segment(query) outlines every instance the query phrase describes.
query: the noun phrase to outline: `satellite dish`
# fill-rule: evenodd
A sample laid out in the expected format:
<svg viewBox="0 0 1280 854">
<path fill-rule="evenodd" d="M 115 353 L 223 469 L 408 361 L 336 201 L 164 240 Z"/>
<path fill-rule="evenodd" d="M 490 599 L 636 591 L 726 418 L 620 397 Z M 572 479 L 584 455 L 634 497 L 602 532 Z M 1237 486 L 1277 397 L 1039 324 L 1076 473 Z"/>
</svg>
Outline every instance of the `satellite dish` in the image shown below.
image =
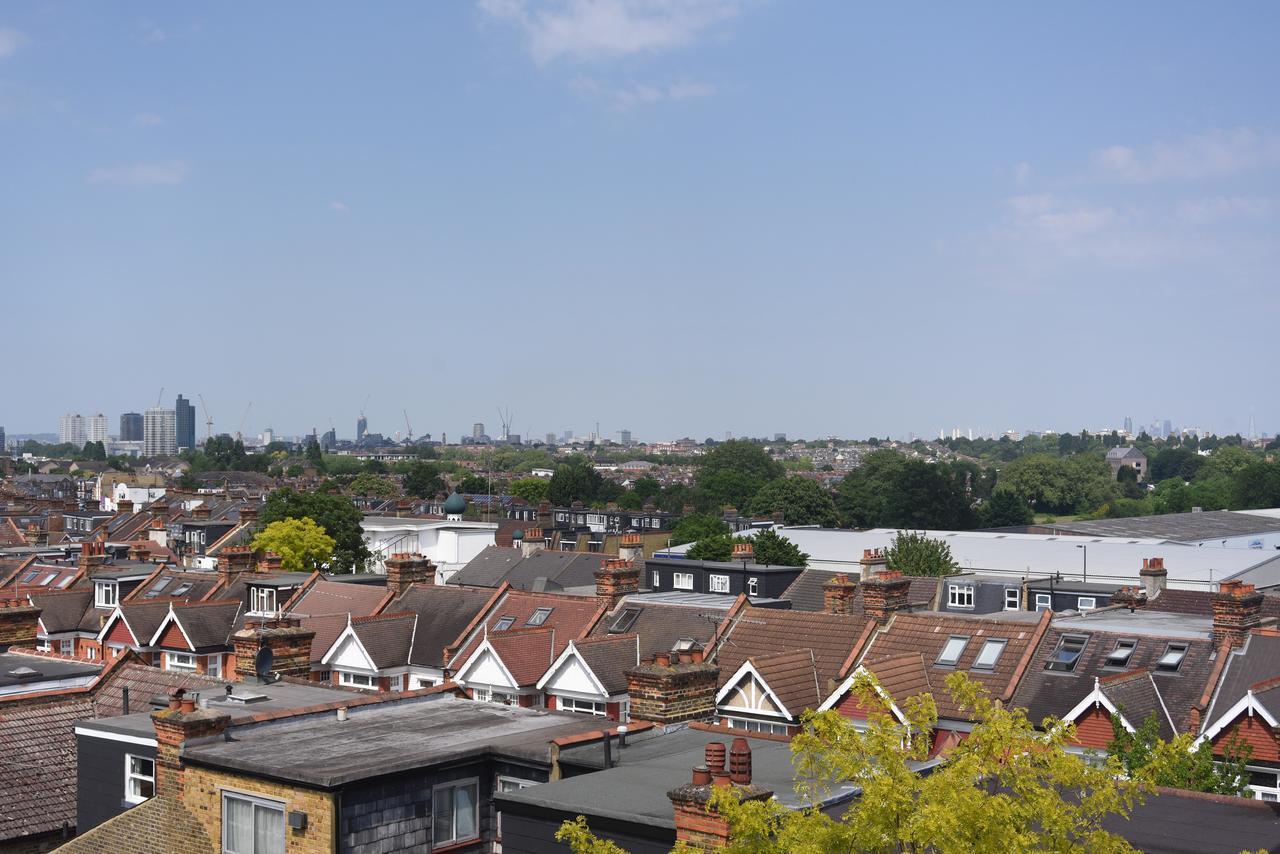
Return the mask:
<svg viewBox="0 0 1280 854">
<path fill-rule="evenodd" d="M 255 672 L 258 679 L 265 683 L 271 681 L 271 674 L 274 661 L 274 654 L 270 647 L 261 647 L 255 657 Z"/>
</svg>

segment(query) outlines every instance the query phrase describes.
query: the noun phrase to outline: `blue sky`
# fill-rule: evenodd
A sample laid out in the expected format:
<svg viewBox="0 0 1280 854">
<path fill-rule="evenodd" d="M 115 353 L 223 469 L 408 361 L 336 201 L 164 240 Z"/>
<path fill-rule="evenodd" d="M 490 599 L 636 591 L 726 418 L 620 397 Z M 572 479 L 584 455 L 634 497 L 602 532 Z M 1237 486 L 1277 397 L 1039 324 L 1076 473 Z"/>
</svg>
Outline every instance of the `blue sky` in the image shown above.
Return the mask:
<svg viewBox="0 0 1280 854">
<path fill-rule="evenodd" d="M 1275 4 L 863 4 L 758 0 L 483 1 L 476 3 L 178 5 L 15 2 L 0 6 L 0 354 L 11 371 L 0 419 L 10 432 L 53 430 L 62 411 L 136 411 L 179 392 L 205 395 L 218 430 L 234 430 L 252 400 L 246 432 L 326 430 L 331 417 L 346 437 L 367 394 L 371 429 L 393 433 L 408 409 L 416 433 L 457 435 L 509 405 L 520 433 L 632 429 L 637 436 L 928 434 L 954 426 L 994 430 L 1118 425 L 1125 414 L 1223 430 L 1280 430 L 1270 359 L 1280 292 L 1280 127 Z"/>
</svg>

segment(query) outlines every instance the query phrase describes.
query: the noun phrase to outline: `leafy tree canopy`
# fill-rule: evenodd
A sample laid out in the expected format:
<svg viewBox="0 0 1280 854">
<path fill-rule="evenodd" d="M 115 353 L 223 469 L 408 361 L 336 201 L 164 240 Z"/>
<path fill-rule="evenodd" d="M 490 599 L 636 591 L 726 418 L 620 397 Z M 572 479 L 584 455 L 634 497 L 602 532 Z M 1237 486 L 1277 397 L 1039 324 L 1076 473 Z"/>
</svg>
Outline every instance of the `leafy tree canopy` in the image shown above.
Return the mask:
<svg viewBox="0 0 1280 854">
<path fill-rule="evenodd" d="M 709 514 L 691 514 L 680 519 L 672 532 L 671 539 L 671 544 L 676 545 L 704 540 L 714 536 L 728 536 L 731 532 L 730 526 L 721 517 Z"/>
<path fill-rule="evenodd" d="M 567 506 L 577 500 L 589 505 L 594 499 L 604 480 L 594 468 L 590 460 L 583 457 L 578 457 L 557 466 L 549 484 L 548 491 L 549 500 L 556 506 Z"/>
<path fill-rule="evenodd" d="M 1029 525 L 1035 518 L 1028 504 L 1011 491 L 997 488 L 983 503 L 979 515 L 981 525 L 988 528 L 1007 527 Z"/>
<path fill-rule="evenodd" d="M 256 535 L 251 546 L 258 551 L 273 552 L 281 556 L 282 569 L 293 572 L 310 572 L 325 568 L 333 558 L 335 541 L 309 517 L 282 519 L 272 522 Z"/>
<path fill-rule="evenodd" d="M 952 555 L 949 545 L 941 540 L 930 538 L 919 532 L 898 531 L 894 541 L 885 551 L 888 567 L 913 576 L 946 576 L 958 571 L 959 565 Z"/>
<path fill-rule="evenodd" d="M 696 477 L 696 485 L 721 506 L 731 506 L 744 509 L 765 484 L 784 475 L 785 467 L 772 459 L 761 445 L 743 440 L 732 440 L 718 444 L 701 459 Z"/>
<path fill-rule="evenodd" d="M 354 494 L 365 496 L 375 496 L 385 498 L 395 495 L 398 491 L 396 485 L 391 481 L 379 476 L 367 473 L 361 473 L 352 480 L 349 487 Z"/>
<path fill-rule="evenodd" d="M 288 518 L 298 519 L 310 518 L 335 541 L 330 571 L 350 572 L 362 568 L 370 553 L 364 541 L 361 525 L 361 512 L 344 496 L 311 492 L 301 492 L 287 487 L 271 492 L 259 515 L 260 526 L 264 529 L 273 522 Z"/>
<path fill-rule="evenodd" d="M 1245 767 L 1252 754 L 1252 746 L 1236 737 L 1225 745 L 1223 761 L 1215 762 L 1213 745 L 1206 740 L 1193 748 L 1195 735 L 1183 732 L 1167 743 L 1159 738 L 1159 721 L 1154 712 L 1131 734 L 1116 715 L 1112 717 L 1113 738 L 1107 749 L 1108 754 L 1118 760 L 1128 775 L 1135 776 L 1150 768 L 1152 781 L 1156 785 L 1188 790 L 1228 795 L 1249 796 L 1248 775 Z"/>
<path fill-rule="evenodd" d="M 785 525 L 819 525 L 825 527 L 834 527 L 838 520 L 835 503 L 830 492 L 815 480 L 803 477 L 779 478 L 766 483 L 756 494 L 749 506 L 749 513 L 759 516 L 767 516 L 782 511 Z"/>
<path fill-rule="evenodd" d="M 527 477 L 514 480 L 509 484 L 509 490 L 512 495 L 519 497 L 532 505 L 536 505 L 546 500 L 549 494 L 549 479 L 537 477 Z"/>
<path fill-rule="evenodd" d="M 411 464 L 409 471 L 404 476 L 402 485 L 407 494 L 418 498 L 429 499 L 440 493 L 447 492 L 445 481 L 441 476 L 438 467 L 434 464 L 421 461 L 416 461 Z"/>
</svg>

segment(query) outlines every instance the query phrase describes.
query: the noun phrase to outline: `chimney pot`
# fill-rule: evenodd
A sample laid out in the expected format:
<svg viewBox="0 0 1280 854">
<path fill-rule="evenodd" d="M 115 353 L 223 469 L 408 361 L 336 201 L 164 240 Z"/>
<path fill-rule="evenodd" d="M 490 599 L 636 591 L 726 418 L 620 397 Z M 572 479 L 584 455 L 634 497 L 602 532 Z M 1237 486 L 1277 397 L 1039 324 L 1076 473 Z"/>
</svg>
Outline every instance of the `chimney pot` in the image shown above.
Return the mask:
<svg viewBox="0 0 1280 854">
<path fill-rule="evenodd" d="M 709 742 L 704 749 L 705 766 L 713 773 L 724 771 L 726 758 L 726 745 L 722 742 Z"/>
<path fill-rule="evenodd" d="M 696 786 L 705 786 L 711 784 L 711 773 L 705 765 L 693 767 L 692 784 Z"/>
<path fill-rule="evenodd" d="M 733 783 L 745 786 L 750 784 L 752 780 L 752 753 L 748 741 L 742 737 L 734 738 L 729 754 L 730 770 L 730 776 Z"/>
</svg>

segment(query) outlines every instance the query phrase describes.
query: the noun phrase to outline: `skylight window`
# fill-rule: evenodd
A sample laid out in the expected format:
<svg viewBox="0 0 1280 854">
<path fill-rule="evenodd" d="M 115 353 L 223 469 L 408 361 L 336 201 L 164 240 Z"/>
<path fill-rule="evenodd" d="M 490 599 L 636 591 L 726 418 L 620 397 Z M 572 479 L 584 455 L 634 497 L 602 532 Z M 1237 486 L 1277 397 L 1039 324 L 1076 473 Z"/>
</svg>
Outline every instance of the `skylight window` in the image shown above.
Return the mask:
<svg viewBox="0 0 1280 854">
<path fill-rule="evenodd" d="M 515 616 L 504 616 L 493 626 L 493 632 L 509 630 L 515 622 Z"/>
<path fill-rule="evenodd" d="M 1170 673 L 1178 671 L 1186 655 L 1188 648 L 1187 643 L 1169 643 L 1165 652 L 1156 665 L 1156 671 Z"/>
<path fill-rule="evenodd" d="M 152 586 L 149 595 L 153 595 L 164 590 L 173 579 L 170 577 L 162 577 Z"/>
<path fill-rule="evenodd" d="M 68 574 L 57 584 L 57 589 L 64 589 L 69 586 L 76 576 Z"/>
<path fill-rule="evenodd" d="M 986 670 L 993 670 L 1006 647 L 1007 641 L 1003 639 L 989 639 L 984 644 L 974 661 L 973 669 Z"/>
<path fill-rule="evenodd" d="M 29 583 L 33 581 L 39 574 L 39 570 L 32 570 L 25 574 L 21 580 L 21 583 Z"/>
<path fill-rule="evenodd" d="M 628 607 L 623 610 L 608 629 L 609 633 L 625 633 L 634 625 L 640 613 L 641 609 Z"/>
<path fill-rule="evenodd" d="M 183 583 L 173 590 L 171 595 L 176 596 L 180 596 L 186 593 L 192 589 L 193 584 L 188 582 L 187 583 Z"/>
<path fill-rule="evenodd" d="M 549 607 L 540 607 L 534 611 L 527 621 L 526 626 L 539 626 L 543 625 L 550 615 L 553 609 Z"/>
<path fill-rule="evenodd" d="M 953 636 L 948 639 L 935 664 L 946 666 L 955 666 L 959 659 L 970 638 L 963 636 Z"/>
<path fill-rule="evenodd" d="M 1113 651 L 1108 654 L 1106 660 L 1106 666 L 1118 668 L 1126 666 L 1134 653 L 1138 641 L 1130 639 L 1123 639 L 1117 641 L 1116 645 Z"/>
<path fill-rule="evenodd" d="M 57 578 L 58 574 L 57 572 L 52 572 L 47 574 L 40 580 L 39 585 L 42 586 L 48 586 Z"/>
<path fill-rule="evenodd" d="M 1062 637 L 1046 664 L 1046 669 L 1061 672 L 1073 672 L 1087 642 L 1087 636 L 1067 635 Z"/>
</svg>

